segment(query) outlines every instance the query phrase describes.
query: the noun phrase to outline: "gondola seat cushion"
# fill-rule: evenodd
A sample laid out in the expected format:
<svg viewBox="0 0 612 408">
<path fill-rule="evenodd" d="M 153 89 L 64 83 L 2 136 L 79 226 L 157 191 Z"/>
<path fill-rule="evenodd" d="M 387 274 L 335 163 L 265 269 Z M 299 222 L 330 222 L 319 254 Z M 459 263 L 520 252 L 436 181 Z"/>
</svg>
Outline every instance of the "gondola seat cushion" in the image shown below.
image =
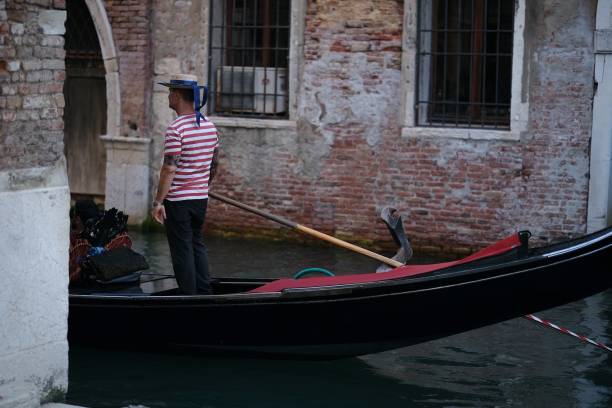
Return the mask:
<svg viewBox="0 0 612 408">
<path fill-rule="evenodd" d="M 322 287 L 375 282 L 409 277 L 435 271 L 473 261 L 479 259 L 499 255 L 505 253 L 521 246 L 521 242 L 518 234 L 514 234 L 477 252 L 465 258 L 459 260 L 435 264 L 413 265 L 407 265 L 399 267 L 383 273 L 378 273 L 356 274 L 328 277 L 318 277 L 297 279 L 279 279 L 251 290 L 250 292 L 260 293 L 279 292 L 285 289 L 296 288 Z"/>
</svg>

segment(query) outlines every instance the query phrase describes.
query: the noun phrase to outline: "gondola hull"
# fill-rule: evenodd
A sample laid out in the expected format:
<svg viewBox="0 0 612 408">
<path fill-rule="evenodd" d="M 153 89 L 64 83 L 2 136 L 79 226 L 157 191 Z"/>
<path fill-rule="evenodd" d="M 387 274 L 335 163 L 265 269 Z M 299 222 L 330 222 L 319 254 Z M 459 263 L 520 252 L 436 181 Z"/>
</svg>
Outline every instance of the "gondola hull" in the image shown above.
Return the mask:
<svg viewBox="0 0 612 408">
<path fill-rule="evenodd" d="M 504 262 L 468 263 L 448 270 L 401 279 L 392 279 L 368 283 L 292 288 L 276 292 L 254 292 L 246 291 L 208 296 L 183 296 L 158 293 L 132 295 L 109 292 L 72 293 L 70 297 L 69 338 L 71 342 L 109 346 L 238 354 L 258 354 L 312 358 L 332 358 L 361 355 L 419 343 L 448 336 L 536 312 L 581 299 L 610 288 L 612 284 L 612 231 L 607 230 L 583 239 Z M 267 283 L 266 279 L 234 279 L 217 281 L 218 288 L 240 287 L 244 289 L 255 288 Z"/>
</svg>

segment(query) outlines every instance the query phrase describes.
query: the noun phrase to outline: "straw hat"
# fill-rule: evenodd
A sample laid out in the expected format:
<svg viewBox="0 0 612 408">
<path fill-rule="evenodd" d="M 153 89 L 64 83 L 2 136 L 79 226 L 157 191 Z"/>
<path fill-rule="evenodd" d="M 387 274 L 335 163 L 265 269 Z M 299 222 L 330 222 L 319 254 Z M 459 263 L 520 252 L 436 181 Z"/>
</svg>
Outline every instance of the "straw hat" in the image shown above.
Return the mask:
<svg viewBox="0 0 612 408">
<path fill-rule="evenodd" d="M 196 116 L 196 122 L 199 127 L 201 120 L 206 120 L 200 111 L 207 101 L 208 97 L 208 87 L 203 85 L 198 85 L 196 76 L 188 74 L 173 74 L 171 77 L 170 82 L 159 82 L 159 84 L 170 88 L 187 89 L 193 90 L 194 96 L 194 112 Z M 202 90 L 202 95 L 200 95 L 200 90 Z"/>
<path fill-rule="evenodd" d="M 191 89 L 195 87 L 199 88 L 203 88 L 203 86 L 197 84 L 197 76 L 189 74 L 173 74 L 170 79 L 170 82 L 159 82 L 159 84 L 170 88 Z"/>
</svg>

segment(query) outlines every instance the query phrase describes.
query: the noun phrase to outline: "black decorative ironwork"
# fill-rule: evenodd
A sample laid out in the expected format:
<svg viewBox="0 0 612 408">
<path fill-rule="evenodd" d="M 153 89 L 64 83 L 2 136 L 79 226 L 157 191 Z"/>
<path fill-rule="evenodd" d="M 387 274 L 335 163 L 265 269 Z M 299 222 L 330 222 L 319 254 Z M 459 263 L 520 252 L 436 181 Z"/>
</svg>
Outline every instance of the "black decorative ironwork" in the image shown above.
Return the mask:
<svg viewBox="0 0 612 408">
<path fill-rule="evenodd" d="M 211 11 L 209 67 L 209 84 L 211 92 L 209 103 L 209 111 L 217 115 L 282 118 L 288 117 L 288 61 L 290 38 L 290 0 L 211 0 Z"/>
<path fill-rule="evenodd" d="M 510 129 L 510 114 L 515 0 L 420 0 L 418 15 L 418 75 L 415 110 L 416 123 L 420 126 L 487 128 Z"/>
</svg>

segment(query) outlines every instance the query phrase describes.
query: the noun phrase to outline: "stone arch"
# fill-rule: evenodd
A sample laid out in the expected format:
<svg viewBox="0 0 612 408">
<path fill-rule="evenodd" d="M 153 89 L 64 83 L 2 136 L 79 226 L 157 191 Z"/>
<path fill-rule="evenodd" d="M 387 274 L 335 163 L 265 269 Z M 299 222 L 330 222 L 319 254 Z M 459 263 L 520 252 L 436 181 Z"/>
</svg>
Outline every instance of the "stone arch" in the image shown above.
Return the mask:
<svg viewBox="0 0 612 408">
<path fill-rule="evenodd" d="M 111 26 L 108 19 L 104 5 L 102 0 L 84 0 L 87 6 L 94 23 L 101 49 L 105 70 L 107 106 L 107 124 L 106 128 L 107 136 L 116 137 L 120 135 L 121 117 L 121 102 L 120 83 L 118 61 L 116 49 L 114 43 Z"/>
</svg>

